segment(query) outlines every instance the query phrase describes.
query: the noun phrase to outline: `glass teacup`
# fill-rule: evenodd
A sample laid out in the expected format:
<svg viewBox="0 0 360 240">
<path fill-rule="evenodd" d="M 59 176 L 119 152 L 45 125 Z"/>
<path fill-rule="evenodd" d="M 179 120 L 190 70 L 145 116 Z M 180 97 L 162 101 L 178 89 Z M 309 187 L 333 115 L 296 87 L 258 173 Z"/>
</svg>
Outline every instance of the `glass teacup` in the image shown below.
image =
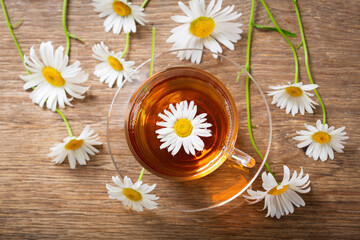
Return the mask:
<svg viewBox="0 0 360 240">
<path fill-rule="evenodd" d="M 181 181 L 194 180 L 208 175 L 219 167 L 228 159 L 248 168 L 252 168 L 255 164 L 255 160 L 247 154 L 235 148 L 238 131 L 238 116 L 235 103 L 230 93 L 221 81 L 206 71 L 192 67 L 173 67 L 162 71 L 148 78 L 133 94 L 129 102 L 125 122 L 125 132 L 128 145 L 135 159 L 146 169 L 152 173 L 163 178 Z M 211 136 L 202 138 L 204 145 L 203 151 L 196 151 L 195 155 L 189 154 L 182 148 L 173 156 L 169 150 L 160 148 L 162 143 L 156 133 L 159 127 L 156 123 L 163 120 L 158 115 L 169 109 L 170 104 L 175 105 L 183 101 L 192 102 L 198 107 L 196 115 L 206 113 L 206 120 L 210 125 Z"/>
</svg>

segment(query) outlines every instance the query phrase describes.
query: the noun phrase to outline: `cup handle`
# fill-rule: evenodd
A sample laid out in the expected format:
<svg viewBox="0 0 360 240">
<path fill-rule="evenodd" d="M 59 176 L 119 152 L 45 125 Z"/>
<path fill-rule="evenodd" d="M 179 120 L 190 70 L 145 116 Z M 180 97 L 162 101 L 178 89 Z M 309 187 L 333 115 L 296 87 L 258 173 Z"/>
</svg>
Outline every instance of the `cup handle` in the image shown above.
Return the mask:
<svg viewBox="0 0 360 240">
<path fill-rule="evenodd" d="M 247 154 L 240 150 L 235 148 L 232 154 L 228 159 L 239 164 L 248 168 L 250 168 L 254 167 L 256 162 L 254 158 L 253 158 Z"/>
</svg>

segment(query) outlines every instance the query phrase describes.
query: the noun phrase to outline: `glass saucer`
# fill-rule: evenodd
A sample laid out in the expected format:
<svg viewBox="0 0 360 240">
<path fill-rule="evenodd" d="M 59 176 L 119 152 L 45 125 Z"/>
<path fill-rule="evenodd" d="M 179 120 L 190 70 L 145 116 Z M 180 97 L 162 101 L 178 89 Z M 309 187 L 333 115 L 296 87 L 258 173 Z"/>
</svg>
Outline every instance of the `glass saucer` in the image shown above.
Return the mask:
<svg viewBox="0 0 360 240">
<path fill-rule="evenodd" d="M 156 183 L 156 188 L 151 192 L 160 197 L 157 201 L 160 207 L 182 212 L 198 212 L 218 207 L 228 203 L 242 194 L 254 181 L 260 173 L 268 156 L 270 148 L 272 131 L 271 115 L 268 104 L 260 87 L 253 77 L 236 62 L 220 54 L 213 53 L 207 50 L 191 49 L 179 49 L 160 53 L 154 57 L 153 72 L 155 74 L 168 68 L 183 66 L 198 68 L 208 72 L 223 82 L 235 100 L 238 113 L 239 128 L 235 147 L 251 155 L 256 161 L 256 165 L 252 168 L 247 168 L 227 159 L 220 167 L 210 174 L 199 179 L 183 182 L 179 182 L 161 178 L 149 172 L 145 171 L 142 181 L 151 185 Z M 125 125 L 125 118 L 129 100 L 134 92 L 143 82 L 149 78 L 150 68 L 150 58 L 137 67 L 129 77 L 123 87 L 118 89 L 113 99 L 109 110 L 107 122 L 107 142 L 111 158 L 120 177 L 129 176 L 135 183 L 143 167 L 135 160 L 126 142 Z M 250 92 L 251 100 L 251 112 L 254 138 L 257 145 L 264 157 L 264 161 L 257 155 L 251 144 L 247 128 L 245 82 L 246 75 L 250 78 L 252 87 Z M 178 55 L 190 50 L 202 55 L 202 60 L 199 65 L 185 60 L 179 60 Z M 241 76 L 237 82 L 237 76 L 241 71 Z M 127 81 L 130 77 L 133 82 Z"/>
</svg>

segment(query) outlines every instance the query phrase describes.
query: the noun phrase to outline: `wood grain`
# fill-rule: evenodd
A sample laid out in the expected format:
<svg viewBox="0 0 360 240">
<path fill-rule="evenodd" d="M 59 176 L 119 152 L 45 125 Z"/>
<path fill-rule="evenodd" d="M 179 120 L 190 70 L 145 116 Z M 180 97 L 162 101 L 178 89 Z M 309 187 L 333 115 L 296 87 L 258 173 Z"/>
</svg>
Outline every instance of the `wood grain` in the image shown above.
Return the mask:
<svg viewBox="0 0 360 240">
<path fill-rule="evenodd" d="M 106 115 L 115 91 L 100 83 L 92 73 L 97 62 L 91 57 L 91 46 L 102 40 L 112 49 L 123 49 L 126 36 L 103 32 L 102 21 L 93 10 L 90 0 L 74 0 L 69 3 L 68 20 L 69 31 L 86 40 L 86 46 L 72 40 L 71 61 L 80 60 L 85 71 L 90 73 L 89 81 L 92 86 L 85 100 L 74 102 L 76 107 L 63 110 L 77 135 L 87 123 L 99 133 L 104 145 L 88 165 L 71 171 L 66 163 L 59 166 L 53 165 L 47 155 L 51 146 L 66 136 L 66 130 L 60 116 L 32 104 L 19 76 L 26 73 L 7 28 L 2 13 L 0 23 L 0 113 L 0 239 L 43 239 L 48 238 L 71 239 L 124 239 L 270 239 L 359 239 L 360 225 L 360 163 L 359 159 L 360 127 L 359 120 L 360 72 L 359 68 L 360 52 L 359 44 L 360 38 L 360 3 L 356 0 L 344 0 L 320 1 L 303 0 L 299 3 L 309 47 L 312 73 L 327 108 L 329 124 L 337 127 L 346 126 L 349 138 L 344 154 L 335 154 L 335 159 L 324 163 L 307 158 L 292 138 L 304 123 L 314 124 L 316 120 L 321 118 L 321 110 L 318 106 L 313 115 L 291 117 L 272 105 L 273 141 L 269 163 L 280 180 L 282 176 L 282 164 L 288 165 L 292 171 L 302 166 L 310 175 L 312 191 L 303 196 L 307 206 L 295 209 L 295 213 L 277 220 L 264 217 L 266 213 L 257 211 L 264 205 L 245 206 L 239 198 L 230 204 L 236 208 L 225 206 L 211 211 L 195 214 L 182 214 L 162 209 L 140 213 L 134 213 L 122 207 L 121 203 L 108 199 L 105 185 L 115 173 L 106 144 Z M 24 52 L 28 53 L 32 45 L 38 46 L 43 41 L 51 40 L 56 46 L 66 44 L 61 24 L 62 2 L 54 0 L 42 0 L 20 1 L 5 1 L 12 23 L 23 18 L 23 23 L 14 30 Z M 252 54 L 252 72 L 263 88 L 293 80 L 293 63 L 291 50 L 279 34 L 254 30 Z M 156 51 L 167 50 L 172 46 L 164 42 L 176 24 L 170 20 L 170 16 L 181 13 L 174 0 L 156 1 L 152 0 L 146 9 L 147 18 L 150 22 L 131 37 L 131 46 L 127 57 L 138 64 L 149 57 L 152 25 L 157 27 Z M 274 0 L 267 3 L 280 26 L 299 35 L 296 17 L 291 1 Z M 236 51 L 225 50 L 224 54 L 244 65 L 245 61 L 247 28 L 251 1 L 236 0 L 232 1 L 224 0 L 225 5 L 235 3 L 237 10 L 243 13 L 241 20 L 244 25 L 243 39 L 236 44 Z M 255 16 L 258 24 L 266 24 L 266 11 L 257 3 Z M 303 52 L 299 50 L 301 80 L 308 84 L 304 63 Z M 296 45 L 301 41 L 298 36 L 291 41 Z M 254 187 L 259 190 L 261 182 L 257 180 Z"/>
</svg>

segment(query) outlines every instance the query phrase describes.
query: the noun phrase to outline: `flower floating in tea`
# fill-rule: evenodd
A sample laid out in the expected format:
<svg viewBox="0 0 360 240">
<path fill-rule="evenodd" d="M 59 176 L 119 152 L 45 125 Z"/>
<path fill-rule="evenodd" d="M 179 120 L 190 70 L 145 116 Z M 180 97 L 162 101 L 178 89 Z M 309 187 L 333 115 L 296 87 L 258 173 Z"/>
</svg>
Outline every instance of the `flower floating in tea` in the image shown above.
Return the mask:
<svg viewBox="0 0 360 240">
<path fill-rule="evenodd" d="M 92 4 L 95 8 L 95 11 L 100 13 L 99 16 L 101 18 L 106 17 L 104 23 L 105 31 L 108 32 L 112 29 L 114 34 L 119 34 L 123 28 L 124 33 L 136 32 L 136 22 L 143 26 L 148 21 L 143 17 L 145 17 L 144 8 L 133 4 L 124 0 L 93 0 Z"/>
<path fill-rule="evenodd" d="M 197 107 L 192 100 L 188 105 L 187 101 L 183 101 L 176 104 L 176 109 L 171 103 L 169 106 L 171 112 L 165 109 L 164 112 L 166 114 L 159 113 L 159 117 L 163 119 L 166 122 L 158 122 L 155 124 L 164 128 L 156 130 L 158 137 L 163 144 L 159 147 L 162 149 L 167 148 L 168 150 L 173 156 L 177 154 L 181 147 L 183 147 L 186 153 L 189 154 L 195 155 L 195 150 L 200 151 L 204 150 L 204 141 L 199 137 L 212 137 L 211 131 L 208 128 L 212 126 L 210 123 L 206 123 L 206 112 L 196 116 Z"/>
<path fill-rule="evenodd" d="M 105 185 L 108 190 L 109 198 L 114 199 L 120 200 L 126 206 L 134 208 L 135 210 L 139 212 L 143 211 L 143 208 L 146 208 L 150 210 L 157 208 L 158 203 L 154 201 L 160 198 L 152 194 L 148 194 L 156 188 L 156 184 L 150 185 L 146 184 L 142 184 L 142 181 L 137 181 L 134 185 L 129 177 L 125 176 L 124 181 L 121 181 L 117 175 L 112 177 L 113 182 L 117 185 L 117 187 L 107 184 Z"/>
<path fill-rule="evenodd" d="M 25 67 L 33 74 L 19 77 L 27 82 L 23 85 L 25 90 L 36 87 L 30 95 L 31 100 L 42 108 L 45 103 L 47 108 L 55 111 L 58 104 L 61 108 L 65 108 L 65 104 L 72 106 L 70 102 L 73 99 L 67 97 L 66 93 L 72 97 L 80 99 L 84 98 L 83 94 L 90 88 L 78 85 L 78 84 L 86 82 L 89 76 L 80 68 L 80 62 L 78 61 L 67 67 L 69 59 L 68 55 L 64 55 L 64 48 L 61 46 L 56 49 L 55 54 L 51 41 L 41 43 L 39 51 L 42 60 L 38 59 L 33 46 L 30 50 L 30 59 L 26 56 L 24 56 Z"/>
<path fill-rule="evenodd" d="M 94 155 L 100 151 L 93 147 L 95 145 L 101 145 L 102 143 L 97 141 L 99 140 L 98 134 L 94 134 L 94 130 L 90 130 L 90 126 L 86 126 L 82 132 L 79 137 L 66 137 L 63 141 L 63 143 L 57 143 L 54 147 L 50 148 L 52 152 L 47 156 L 56 158 L 52 161 L 60 165 L 65 159 L 67 157 L 69 162 L 70 168 L 75 169 L 77 161 L 79 165 L 86 165 L 86 161 L 90 161 L 89 154 Z"/>
<path fill-rule="evenodd" d="M 179 16 L 181 15 L 172 16 L 173 21 L 183 24 L 171 30 L 172 34 L 167 40 L 168 43 L 174 43 L 171 49 L 178 49 L 191 48 L 202 49 L 204 47 L 215 53 L 222 53 L 222 49 L 219 42 L 226 46 L 229 50 L 234 50 L 234 43 L 241 39 L 242 30 L 240 28 L 243 24 L 236 22 L 231 22 L 241 16 L 241 13 L 233 12 L 234 8 L 234 4 L 221 10 L 222 1 L 212 0 L 206 8 L 204 0 L 194 0 L 189 2 L 190 9 L 182 2 L 177 3 L 186 16 Z M 187 59 L 194 63 L 200 63 L 202 56 L 202 51 L 192 51 L 182 51 L 177 54 L 180 60 Z M 217 58 L 218 54 L 213 54 L 214 58 Z"/>
<path fill-rule="evenodd" d="M 132 80 L 128 77 L 133 70 L 132 67 L 135 63 L 134 61 L 125 61 L 122 57 L 122 52 L 115 53 L 114 50 L 110 52 L 108 47 L 102 42 L 93 46 L 93 57 L 98 60 L 103 62 L 98 64 L 95 68 L 94 75 L 99 77 L 100 82 L 106 82 L 111 88 L 116 81 L 119 88 L 124 84 L 123 79 L 124 77 L 128 79 L 129 83 Z"/>
<path fill-rule="evenodd" d="M 305 110 L 309 113 L 313 113 L 314 104 L 318 104 L 310 98 L 314 95 L 306 91 L 315 90 L 319 85 L 313 84 L 304 85 L 300 82 L 301 83 L 287 84 L 289 85 L 270 86 L 271 89 L 275 90 L 268 93 L 269 96 L 273 96 L 272 104 L 277 104 L 275 105 L 281 109 L 286 108 L 287 115 L 290 111 L 293 116 L 299 112 L 304 116 Z"/>
<path fill-rule="evenodd" d="M 333 126 L 329 128 L 327 124 L 323 125 L 320 120 L 318 120 L 315 127 L 310 125 L 304 124 L 308 131 L 305 130 L 297 131 L 298 136 L 294 137 L 295 140 L 302 141 L 301 143 L 297 145 L 300 149 L 307 146 L 306 155 L 309 157 L 313 157 L 314 160 L 318 160 L 319 157 L 323 161 L 327 161 L 328 155 L 332 159 L 334 159 L 334 154 L 333 150 L 340 153 L 343 153 L 344 144 L 345 144 L 344 140 L 348 139 L 345 132 L 342 131 L 346 128 L 344 126 L 335 130 L 335 127 Z"/>
<path fill-rule="evenodd" d="M 266 217 L 270 216 L 272 217 L 276 216 L 278 219 L 282 216 L 286 214 L 293 213 L 294 209 L 293 205 L 297 206 L 295 207 L 305 206 L 305 201 L 296 193 L 308 193 L 310 190 L 309 184 L 310 184 L 309 176 L 307 173 L 303 178 L 303 168 L 298 176 L 295 170 L 290 180 L 290 171 L 288 167 L 284 165 L 284 174 L 282 182 L 279 185 L 276 181 L 273 175 L 269 173 L 263 172 L 262 176 L 263 184 L 263 188 L 267 191 L 255 191 L 248 189 L 247 192 L 250 196 L 243 196 L 249 200 L 250 204 L 254 204 L 264 199 L 265 197 L 264 209 L 268 209 Z"/>
</svg>

